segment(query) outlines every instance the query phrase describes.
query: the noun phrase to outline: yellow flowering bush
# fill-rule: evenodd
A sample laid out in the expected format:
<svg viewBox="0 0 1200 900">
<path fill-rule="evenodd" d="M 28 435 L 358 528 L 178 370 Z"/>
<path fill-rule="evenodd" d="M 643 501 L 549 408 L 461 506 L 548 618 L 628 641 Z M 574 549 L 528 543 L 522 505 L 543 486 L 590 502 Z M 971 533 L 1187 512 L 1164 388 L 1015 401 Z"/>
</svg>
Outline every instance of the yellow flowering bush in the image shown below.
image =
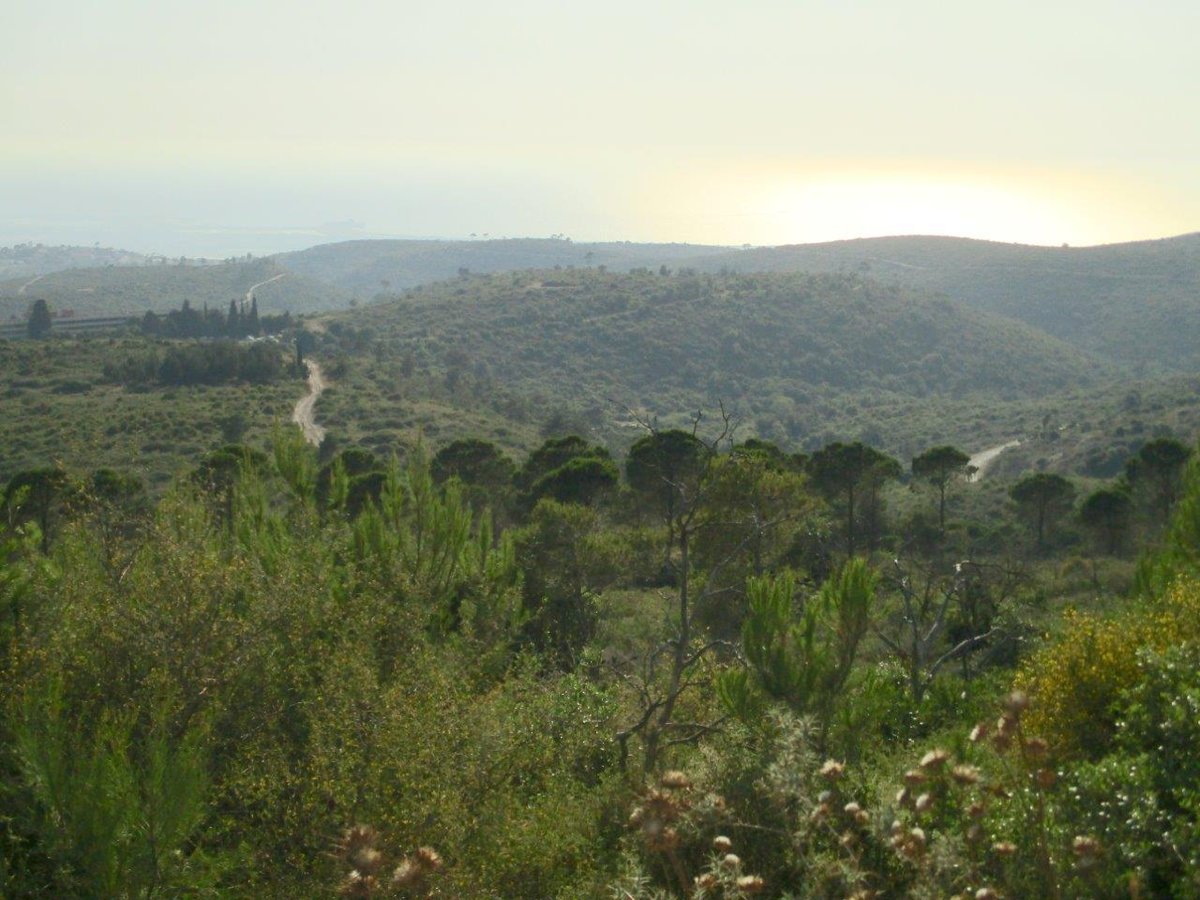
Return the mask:
<svg viewBox="0 0 1200 900">
<path fill-rule="evenodd" d="M 1067 613 L 1065 634 L 1033 655 L 1017 676 L 1016 686 L 1037 699 L 1030 716 L 1030 729 L 1045 736 L 1064 754 L 1076 755 L 1105 747 L 1114 727 L 1112 709 L 1121 694 L 1141 681 L 1138 659 L 1139 649 L 1163 650 L 1200 637 L 1200 583 L 1190 579 L 1180 579 L 1155 603 L 1109 618 L 1075 612 Z"/>
</svg>

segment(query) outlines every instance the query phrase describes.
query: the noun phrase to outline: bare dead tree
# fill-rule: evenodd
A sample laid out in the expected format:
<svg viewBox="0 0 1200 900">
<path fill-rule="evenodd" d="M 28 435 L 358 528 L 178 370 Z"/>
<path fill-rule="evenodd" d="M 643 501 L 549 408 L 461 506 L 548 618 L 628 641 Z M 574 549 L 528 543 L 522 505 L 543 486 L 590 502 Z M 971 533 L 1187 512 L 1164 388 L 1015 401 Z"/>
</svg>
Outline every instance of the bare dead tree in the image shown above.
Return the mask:
<svg viewBox="0 0 1200 900">
<path fill-rule="evenodd" d="M 722 404 L 716 435 L 705 441 L 713 461 L 689 477 L 663 482 L 676 496 L 667 530 L 671 541 L 667 561 L 674 573 L 675 589 L 671 599 L 674 634 L 644 655 L 636 672 L 617 673 L 637 699 L 641 710 L 636 720 L 616 735 L 623 762 L 627 761 L 629 739 L 640 736 L 643 749 L 642 772 L 654 772 L 665 749 L 693 742 L 721 728 L 724 717 L 708 722 L 676 720 L 676 711 L 681 697 L 691 689 L 711 683 L 711 671 L 705 664 L 715 651 L 737 652 L 735 645 L 723 640 L 703 640 L 695 620 L 696 607 L 728 589 L 720 587 L 722 571 L 741 555 L 763 531 L 779 526 L 788 516 L 769 521 L 740 522 L 738 526 L 752 525 L 732 550 L 710 566 L 699 581 L 693 558 L 693 542 L 701 529 L 731 524 L 708 519 L 710 492 L 724 466 L 736 463 L 730 452 L 737 426 Z M 698 412 L 692 421 L 691 434 L 696 437 L 702 416 Z M 653 422 L 640 422 L 652 434 L 658 433 Z"/>
<path fill-rule="evenodd" d="M 900 601 L 896 613 L 874 628 L 878 637 L 904 664 L 912 697 L 918 703 L 943 667 L 954 660 L 964 660 L 998 634 L 1001 629 L 995 620 L 996 609 L 1015 592 L 1022 580 L 1021 573 L 1001 566 L 964 561 L 957 563 L 950 572 L 938 572 L 932 567 L 895 559 L 883 575 L 883 586 Z M 957 613 L 957 634 L 951 634 L 951 615 Z M 985 602 L 989 609 L 980 608 Z"/>
</svg>

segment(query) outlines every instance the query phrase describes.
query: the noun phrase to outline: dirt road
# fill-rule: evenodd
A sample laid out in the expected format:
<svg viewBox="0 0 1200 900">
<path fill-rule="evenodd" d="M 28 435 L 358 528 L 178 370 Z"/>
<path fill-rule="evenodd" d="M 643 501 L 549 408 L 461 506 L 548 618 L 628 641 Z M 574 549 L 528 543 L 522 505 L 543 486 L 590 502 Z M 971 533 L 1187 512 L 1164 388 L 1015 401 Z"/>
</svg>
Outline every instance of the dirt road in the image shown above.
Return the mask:
<svg viewBox="0 0 1200 900">
<path fill-rule="evenodd" d="M 306 360 L 305 364 L 308 369 L 308 380 L 309 392 L 305 397 L 298 401 L 294 409 L 292 419 L 301 429 L 306 441 L 315 446 L 319 446 L 325 436 L 325 429 L 315 422 L 315 404 L 326 385 L 319 366 L 314 360 Z"/>
<path fill-rule="evenodd" d="M 281 273 L 270 278 L 255 284 L 250 287 L 245 296 L 245 302 L 248 306 L 252 302 L 255 290 L 265 285 L 285 277 L 286 273 Z"/>
<path fill-rule="evenodd" d="M 24 284 L 18 289 L 17 294 L 21 296 L 25 295 L 28 288 L 45 277 L 45 275 L 38 275 L 33 278 Z"/>
<path fill-rule="evenodd" d="M 986 449 L 971 456 L 968 465 L 976 468 L 976 472 L 969 477 L 967 481 L 974 482 L 981 480 L 990 464 L 1002 453 L 1007 450 L 1020 445 L 1021 441 L 1016 438 L 1001 445 Z"/>
</svg>

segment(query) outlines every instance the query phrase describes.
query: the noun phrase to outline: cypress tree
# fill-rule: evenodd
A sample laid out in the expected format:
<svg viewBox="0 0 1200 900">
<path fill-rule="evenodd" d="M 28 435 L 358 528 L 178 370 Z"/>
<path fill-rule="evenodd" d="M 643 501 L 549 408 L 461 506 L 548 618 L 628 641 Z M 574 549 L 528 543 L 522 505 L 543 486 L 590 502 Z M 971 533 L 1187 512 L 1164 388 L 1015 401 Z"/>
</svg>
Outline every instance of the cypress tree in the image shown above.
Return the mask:
<svg viewBox="0 0 1200 900">
<path fill-rule="evenodd" d="M 240 319 L 240 314 L 237 299 L 232 299 L 230 303 L 226 324 L 226 332 L 229 337 L 239 337 L 242 333 L 242 325 Z"/>
<path fill-rule="evenodd" d="M 38 299 L 32 304 L 27 325 L 27 332 L 29 337 L 35 339 L 41 339 L 49 336 L 52 326 L 52 319 L 47 302 L 43 299 Z"/>
</svg>

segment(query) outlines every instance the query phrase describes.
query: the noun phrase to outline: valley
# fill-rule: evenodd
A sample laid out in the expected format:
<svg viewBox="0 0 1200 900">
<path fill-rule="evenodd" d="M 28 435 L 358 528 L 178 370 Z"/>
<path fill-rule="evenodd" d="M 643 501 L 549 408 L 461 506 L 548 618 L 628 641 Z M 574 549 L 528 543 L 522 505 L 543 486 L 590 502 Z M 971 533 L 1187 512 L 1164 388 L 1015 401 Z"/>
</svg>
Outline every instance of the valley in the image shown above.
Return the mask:
<svg viewBox="0 0 1200 900">
<path fill-rule="evenodd" d="M 0 302 L 127 314 L 87 337 L 58 330 L 1 341 L 0 657 L 18 699 L 0 704 L 13 790 L 0 796 L 0 830 L 10 829 L 0 886 L 31 897 L 44 885 L 218 886 L 217 895 L 283 897 L 365 890 L 368 867 L 395 860 L 394 896 L 688 896 L 706 878 L 734 899 L 810 883 L 814 899 L 877 883 L 898 896 L 944 895 L 966 867 L 1024 897 L 1053 882 L 1083 896 L 1094 878 L 1117 885 L 1133 866 L 1149 884 L 1184 883 L 1187 867 L 1132 825 L 1095 822 L 1112 771 L 1147 767 L 1173 804 L 1187 789 L 1156 763 L 1159 732 L 1123 732 L 1145 703 L 1170 704 L 1194 682 L 1196 510 L 1200 510 L 1200 378 L 1183 357 L 1130 365 L 1165 318 L 1130 328 L 1128 298 L 1154 281 L 1152 262 L 1134 264 L 1091 312 L 1108 334 L 1074 332 L 1019 302 L 1046 267 L 988 275 L 981 260 L 1008 250 L 912 238 L 855 247 L 748 249 L 549 241 L 333 245 L 278 259 L 60 270 L 5 281 Z M 973 826 L 931 811 L 935 803 L 976 804 L 994 837 L 1064 847 L 1045 865 L 950 849 L 946 864 L 915 849 L 926 834 L 965 847 Z M 1080 875 L 1080 839 L 1115 849 Z M 1155 297 L 1160 310 L 1190 309 L 1174 287 Z M 129 824 L 185 817 L 162 837 Z M 1187 809 L 1164 818 L 1175 829 L 1195 826 Z M 663 844 L 659 810 L 679 829 Z M 846 856 L 847 832 L 871 854 Z M 736 869 L 709 850 L 739 850 Z M 253 891 L 239 866 L 255 858 Z"/>
</svg>

